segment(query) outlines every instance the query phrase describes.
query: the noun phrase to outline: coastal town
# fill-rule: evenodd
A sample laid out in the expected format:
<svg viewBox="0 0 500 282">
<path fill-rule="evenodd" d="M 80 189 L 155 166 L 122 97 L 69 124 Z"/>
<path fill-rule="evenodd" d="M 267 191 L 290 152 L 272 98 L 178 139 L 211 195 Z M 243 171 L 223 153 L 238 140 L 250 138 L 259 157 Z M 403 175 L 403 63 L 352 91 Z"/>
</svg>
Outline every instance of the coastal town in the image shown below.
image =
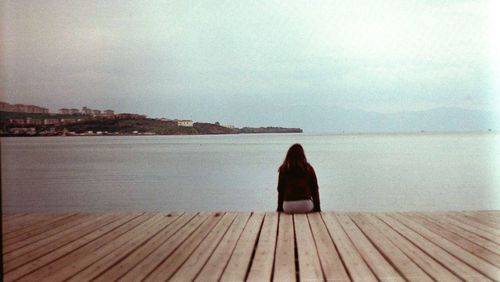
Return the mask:
<svg viewBox="0 0 500 282">
<path fill-rule="evenodd" d="M 237 128 L 233 125 L 223 125 L 218 122 L 212 123 L 203 123 L 185 119 L 149 118 L 145 114 L 129 113 L 116 113 L 111 109 L 92 109 L 84 106 L 80 109 L 76 108 L 60 108 L 57 113 L 52 113 L 46 108 L 34 105 L 12 104 L 0 101 L 0 136 L 83 136 L 106 135 L 182 135 L 205 134 L 227 134 L 250 133 L 298 133 L 303 131 L 298 128 L 264 127 L 256 128 L 245 127 Z"/>
</svg>

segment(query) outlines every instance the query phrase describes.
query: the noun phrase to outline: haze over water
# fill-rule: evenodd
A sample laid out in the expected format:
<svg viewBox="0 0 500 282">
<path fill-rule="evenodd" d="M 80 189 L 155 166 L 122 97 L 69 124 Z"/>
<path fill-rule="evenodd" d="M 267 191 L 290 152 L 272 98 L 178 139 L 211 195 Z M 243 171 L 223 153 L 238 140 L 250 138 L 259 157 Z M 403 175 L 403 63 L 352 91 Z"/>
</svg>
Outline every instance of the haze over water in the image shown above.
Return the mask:
<svg viewBox="0 0 500 282">
<path fill-rule="evenodd" d="M 3 138 L 1 147 L 2 167 L 2 207 L 4 212 L 128 211 L 272 211 L 276 209 L 277 170 L 289 146 L 297 142 L 303 144 L 309 161 L 318 173 L 322 210 L 349 211 L 415 211 L 500 209 L 500 134 L 480 134 L 311 135 L 313 134 L 192 136 L 96 137 L 46 138 Z"/>
</svg>

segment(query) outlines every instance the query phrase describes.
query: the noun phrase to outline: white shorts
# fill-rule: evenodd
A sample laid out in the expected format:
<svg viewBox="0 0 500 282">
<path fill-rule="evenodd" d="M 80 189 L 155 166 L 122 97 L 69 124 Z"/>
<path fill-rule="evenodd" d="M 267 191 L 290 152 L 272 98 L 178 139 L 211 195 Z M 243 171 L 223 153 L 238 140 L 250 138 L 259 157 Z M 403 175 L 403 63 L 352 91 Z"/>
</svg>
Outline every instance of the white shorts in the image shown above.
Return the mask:
<svg viewBox="0 0 500 282">
<path fill-rule="evenodd" d="M 312 201 L 313 200 L 300 200 L 296 201 L 284 201 L 283 204 L 283 211 L 286 213 L 305 213 L 313 211 L 314 205 Z"/>
</svg>

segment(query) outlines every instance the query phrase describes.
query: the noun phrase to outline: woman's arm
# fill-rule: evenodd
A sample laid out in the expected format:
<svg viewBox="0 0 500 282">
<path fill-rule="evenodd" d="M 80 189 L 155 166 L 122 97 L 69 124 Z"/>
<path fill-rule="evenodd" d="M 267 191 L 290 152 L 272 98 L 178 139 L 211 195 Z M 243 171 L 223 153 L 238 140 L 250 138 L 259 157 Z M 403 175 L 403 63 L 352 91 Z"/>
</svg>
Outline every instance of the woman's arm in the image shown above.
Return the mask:
<svg viewBox="0 0 500 282">
<path fill-rule="evenodd" d="M 284 191 L 284 177 L 283 177 L 281 172 L 279 173 L 278 188 L 277 186 L 278 194 L 278 203 L 277 212 L 283 212 Z"/>
<path fill-rule="evenodd" d="M 318 212 L 322 211 L 321 210 L 320 205 L 319 191 L 319 187 L 317 182 L 317 178 L 314 170 L 312 166 L 309 166 L 310 178 L 310 182 L 311 192 L 313 199 L 314 207 L 313 211 Z"/>
</svg>

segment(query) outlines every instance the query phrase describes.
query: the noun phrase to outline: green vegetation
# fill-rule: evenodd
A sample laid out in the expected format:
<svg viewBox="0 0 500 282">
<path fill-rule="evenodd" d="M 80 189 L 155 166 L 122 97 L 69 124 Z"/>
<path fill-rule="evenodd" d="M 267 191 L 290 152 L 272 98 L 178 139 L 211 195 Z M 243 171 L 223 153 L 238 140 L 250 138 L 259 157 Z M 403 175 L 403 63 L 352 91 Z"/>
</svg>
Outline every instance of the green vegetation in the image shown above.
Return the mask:
<svg viewBox="0 0 500 282">
<path fill-rule="evenodd" d="M 206 123 L 194 123 L 193 127 L 186 127 L 178 126 L 176 121 L 165 121 L 153 119 L 110 119 L 106 120 L 91 120 L 64 126 L 68 131 L 72 131 L 76 133 L 84 133 L 90 131 L 96 132 L 99 131 L 103 132 L 124 134 L 145 133 L 153 133 L 159 135 L 183 135 L 206 134 L 226 134 L 237 133 L 237 130 L 226 128 L 218 125 Z"/>
</svg>

